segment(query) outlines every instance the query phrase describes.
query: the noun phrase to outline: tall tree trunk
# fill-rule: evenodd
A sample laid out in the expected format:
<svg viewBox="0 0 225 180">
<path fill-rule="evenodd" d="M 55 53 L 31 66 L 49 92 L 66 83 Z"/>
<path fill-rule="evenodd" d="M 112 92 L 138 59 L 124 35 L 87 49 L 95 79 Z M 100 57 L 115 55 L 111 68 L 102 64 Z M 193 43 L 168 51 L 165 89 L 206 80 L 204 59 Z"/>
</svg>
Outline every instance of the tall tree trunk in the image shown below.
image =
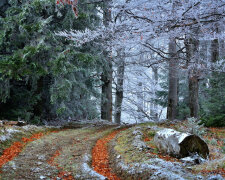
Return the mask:
<svg viewBox="0 0 225 180">
<path fill-rule="evenodd" d="M 35 92 L 35 95 L 38 96 L 39 94 L 40 98 L 34 106 L 33 109 L 34 116 L 36 116 L 46 119 L 44 120 L 48 120 L 53 117 L 53 114 L 51 112 L 51 105 L 52 107 L 50 100 L 50 87 L 52 83 L 52 79 L 51 75 L 47 75 L 45 76 L 39 77 L 41 78 L 37 80 L 37 88 Z"/>
<path fill-rule="evenodd" d="M 169 62 L 169 89 L 168 98 L 167 115 L 167 119 L 172 120 L 176 118 L 177 112 L 178 96 L 177 91 L 178 93 L 178 64 L 176 46 L 175 39 L 170 39 L 169 46 L 170 59 Z"/>
<path fill-rule="evenodd" d="M 189 38 L 190 39 L 187 39 L 185 44 L 186 48 L 187 65 L 188 64 L 189 66 L 191 62 L 193 66 L 189 67 L 188 77 L 189 89 L 189 102 L 190 116 L 193 117 L 198 118 L 199 114 L 199 77 L 200 75 L 199 70 L 194 64 L 198 65 L 199 57 L 199 42 L 198 40 Z"/>
<path fill-rule="evenodd" d="M 199 84 L 198 80 L 199 81 L 197 76 L 192 76 L 190 73 L 189 75 L 189 100 L 190 116 L 193 117 L 198 118 L 199 106 Z"/>
<path fill-rule="evenodd" d="M 101 79 L 103 83 L 102 88 L 101 107 L 101 118 L 110 121 L 112 121 L 112 63 L 111 59 L 110 54 L 111 53 L 106 50 L 103 51 L 105 52 L 103 52 L 106 63 L 105 62 L 106 66 L 104 68 L 103 66 L 103 71 Z M 111 20 L 111 11 L 110 6 L 111 0 L 105 0 L 104 3 L 105 8 L 104 10 L 103 23 L 106 28 L 109 24 Z"/>
<path fill-rule="evenodd" d="M 214 39 L 213 41 L 212 39 L 211 46 L 211 62 L 214 63 L 219 60 L 219 40 L 218 39 Z"/>
<path fill-rule="evenodd" d="M 112 121 L 112 72 L 108 72 L 108 74 L 104 73 L 101 78 L 102 82 L 103 82 L 102 89 L 101 106 L 101 119 L 108 120 L 108 121 Z"/>
<path fill-rule="evenodd" d="M 120 124 L 121 122 L 121 114 L 123 98 L 123 87 L 124 77 L 125 63 L 123 58 L 122 56 L 121 60 L 118 65 L 117 74 L 117 82 L 116 91 L 115 108 L 115 115 L 114 120 L 115 118 L 115 123 L 116 123 Z"/>
<path fill-rule="evenodd" d="M 211 46 L 211 61 L 212 63 L 216 63 L 219 59 L 220 58 L 219 47 L 219 41 L 218 39 L 214 39 L 213 41 L 212 39 Z M 217 79 L 219 74 L 217 73 L 219 72 L 215 72 L 213 67 L 212 69 L 212 75 L 211 73 L 212 79 L 216 79 Z M 216 83 L 212 81 L 214 80 L 211 80 L 210 83 L 211 88 L 214 89 L 212 88 L 217 88 L 217 84 L 214 84 Z"/>
</svg>

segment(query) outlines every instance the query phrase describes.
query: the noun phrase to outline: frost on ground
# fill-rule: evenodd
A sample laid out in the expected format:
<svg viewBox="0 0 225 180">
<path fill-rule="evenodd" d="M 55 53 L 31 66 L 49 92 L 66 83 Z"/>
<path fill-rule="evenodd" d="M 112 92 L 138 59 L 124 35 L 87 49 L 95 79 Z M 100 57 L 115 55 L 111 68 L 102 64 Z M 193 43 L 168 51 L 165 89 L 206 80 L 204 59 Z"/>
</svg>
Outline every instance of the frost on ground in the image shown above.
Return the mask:
<svg viewBox="0 0 225 180">
<path fill-rule="evenodd" d="M 188 172 L 184 169 L 180 163 L 170 162 L 168 162 L 158 158 L 153 158 L 146 161 L 143 163 L 133 163 L 127 164 L 120 160 L 117 164 L 117 168 L 122 170 L 129 174 L 130 178 L 131 177 L 137 174 L 142 174 L 140 175 L 146 178 L 146 174 L 149 180 L 153 180 L 157 179 L 158 180 L 163 179 L 168 180 L 172 180 L 195 179 L 205 179 L 201 176 L 196 176 Z"/>
<path fill-rule="evenodd" d="M 4 129 L 1 129 L 1 134 L 3 135 L 0 135 L 0 140 L 1 142 L 11 139 L 9 138 L 13 138 L 11 137 L 16 133 L 20 132 L 20 130 L 8 128 Z"/>
<path fill-rule="evenodd" d="M 49 133 L 38 140 L 28 143 L 22 152 L 15 158 L 4 165 L 1 170 L 0 179 L 45 179 L 50 179 L 58 176 L 59 173 L 63 173 L 62 169 L 70 174 L 75 177 L 81 177 L 75 179 L 104 179 L 106 178 L 92 170 L 91 165 L 90 167 L 92 148 L 98 139 L 104 136 L 108 133 L 114 130 L 115 126 L 108 125 L 112 123 L 105 123 L 107 125 L 103 125 L 95 126 L 93 122 L 81 128 L 73 128 L 73 127 L 60 130 L 53 133 Z M 16 140 L 17 141 L 20 141 L 22 137 L 30 136 L 34 132 L 44 131 L 45 129 L 47 132 L 50 126 L 43 126 L 39 127 L 31 125 L 17 128 L 20 132 L 20 133 Z M 9 130 L 10 134 L 11 133 L 16 131 Z M 14 138 L 12 142 L 15 142 L 15 136 Z"/>
<path fill-rule="evenodd" d="M 100 119 L 86 120 L 87 119 L 79 120 L 74 120 L 69 118 L 68 120 L 57 120 L 53 121 L 45 122 L 45 125 L 52 126 L 70 127 L 80 127 L 95 126 L 93 127 L 98 126 L 105 126 L 118 125 L 112 122 Z"/>
<path fill-rule="evenodd" d="M 4 165 L 2 169 L 2 174 L 0 174 L 0 179 L 47 179 L 56 178 L 60 172 L 57 166 L 68 172 L 77 179 L 102 180 L 106 178 L 93 170 L 91 166 L 91 159 L 92 149 L 96 143 L 96 141 L 119 127 L 113 124 L 97 120 L 92 123 L 91 122 L 85 126 L 85 122 L 81 123 L 83 127 L 74 129 L 72 125 L 67 127 L 71 127 L 55 133 L 51 133 L 38 140 L 29 143 L 19 155 L 11 161 Z M 192 174 L 190 170 L 206 169 L 206 170 L 217 167 L 218 163 L 222 165 L 225 161 L 224 157 L 219 160 L 205 162 L 197 166 L 193 166 L 180 162 L 172 162 L 158 156 L 153 146 L 150 146 L 154 135 L 154 132 L 163 129 L 159 126 L 138 125 L 130 128 L 121 132 L 109 145 L 110 159 L 111 166 L 121 179 L 148 179 L 153 180 L 157 179 L 172 180 L 191 179 L 196 180 L 200 179 L 204 180 L 223 179 L 223 177 L 219 175 L 214 176 L 196 175 Z M 12 127 L 4 129 L 4 134 L 0 133 L 0 135 L 4 135 L 10 134 L 12 138 L 19 133 L 20 135 L 19 139 L 27 134 L 31 135 L 34 131 L 43 131 L 53 127 L 47 126 L 38 127 L 31 125 L 21 127 Z M 49 160 L 53 157 L 53 163 L 49 165 Z M 146 141 L 147 134 L 150 140 Z M 57 156 L 53 155 L 59 152 Z M 98 122 L 102 122 L 98 126 Z"/>
<path fill-rule="evenodd" d="M 105 180 L 107 179 L 107 178 L 98 173 L 92 169 L 89 165 L 89 164 L 91 160 L 90 157 L 91 159 L 90 155 L 86 154 L 85 154 L 83 158 L 83 163 L 81 169 L 81 175 L 76 175 L 76 179 L 77 177 L 78 179 L 83 177 L 83 178 L 85 177 L 87 179 Z"/>
<path fill-rule="evenodd" d="M 143 135 L 143 133 L 141 132 L 139 127 L 137 127 L 132 133 L 132 134 L 134 137 L 132 144 L 132 145 L 140 151 L 142 151 L 147 148 L 148 148 L 146 144 L 142 141 Z"/>
<path fill-rule="evenodd" d="M 174 162 L 170 162 L 157 158 L 152 158 L 148 160 L 141 163 L 125 163 L 118 153 L 117 155 L 114 156 L 114 163 L 114 169 L 118 170 L 122 174 L 128 174 L 129 177 L 135 177 L 133 176 L 137 175 L 140 177 L 145 177 L 143 178 L 150 177 L 147 179 L 153 179 L 151 180 L 158 179 L 174 180 L 191 179 L 199 179 L 200 176 L 195 176 L 187 171 L 186 171 L 182 165 L 182 163 Z M 115 158 L 115 156 L 118 157 L 120 158 Z"/>
<path fill-rule="evenodd" d="M 186 162 L 176 161 L 172 159 L 162 158 L 162 155 L 158 156 L 158 152 L 148 146 L 153 140 L 153 134 L 155 134 L 151 132 L 157 131 L 163 128 L 156 126 L 148 127 L 150 126 L 140 126 L 131 128 L 123 132 L 110 144 L 111 154 L 110 158 L 113 169 L 117 172 L 121 179 L 129 179 L 140 178 L 152 180 L 162 180 L 180 180 L 184 179 L 203 180 L 212 180 L 214 177 L 214 175 L 204 176 L 201 174 L 193 174 L 191 170 L 193 166 L 189 167 L 190 165 L 194 165 Z M 195 167 L 204 166 L 209 162 L 205 160 L 200 159 L 202 164 Z M 146 133 L 150 133 L 149 134 L 148 138 L 152 139 L 147 143 L 144 141 L 146 137 Z M 217 178 L 220 180 L 222 176 L 218 174 Z M 217 159 L 214 165 L 214 169 L 216 163 L 219 164 Z M 225 159 L 221 159 L 220 161 L 224 163 Z M 209 165 L 210 164 L 214 161 L 210 161 Z M 194 156 L 196 158 L 200 158 Z"/>
</svg>

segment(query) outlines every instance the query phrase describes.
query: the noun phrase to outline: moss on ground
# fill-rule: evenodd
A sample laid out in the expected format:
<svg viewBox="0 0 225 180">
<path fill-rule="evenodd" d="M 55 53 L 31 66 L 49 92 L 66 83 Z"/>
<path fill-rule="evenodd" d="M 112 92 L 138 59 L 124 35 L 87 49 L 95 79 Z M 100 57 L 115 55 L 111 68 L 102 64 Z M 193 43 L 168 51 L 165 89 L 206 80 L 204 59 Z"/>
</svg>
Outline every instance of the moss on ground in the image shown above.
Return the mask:
<svg viewBox="0 0 225 180">
<path fill-rule="evenodd" d="M 152 158 L 151 154 L 146 153 L 146 150 L 140 151 L 132 145 L 132 143 L 134 139 L 135 136 L 131 133 L 135 130 L 136 127 L 134 127 L 121 132 L 117 137 L 117 139 L 115 147 L 114 147 L 118 154 L 119 154 L 122 156 L 125 163 L 133 163 L 137 162 L 139 163 L 144 162 L 150 158 L 151 156 Z M 137 127 L 141 127 L 142 132 L 143 132 L 147 131 L 147 127 L 155 124 L 149 123 L 148 123 L 146 128 L 146 124 L 140 124 L 142 125 Z M 150 130 L 149 137 L 153 137 L 152 136 L 154 133 L 155 132 L 151 131 Z M 147 143 L 151 143 L 155 144 L 152 141 Z M 143 138 L 142 140 L 144 140 Z"/>
</svg>

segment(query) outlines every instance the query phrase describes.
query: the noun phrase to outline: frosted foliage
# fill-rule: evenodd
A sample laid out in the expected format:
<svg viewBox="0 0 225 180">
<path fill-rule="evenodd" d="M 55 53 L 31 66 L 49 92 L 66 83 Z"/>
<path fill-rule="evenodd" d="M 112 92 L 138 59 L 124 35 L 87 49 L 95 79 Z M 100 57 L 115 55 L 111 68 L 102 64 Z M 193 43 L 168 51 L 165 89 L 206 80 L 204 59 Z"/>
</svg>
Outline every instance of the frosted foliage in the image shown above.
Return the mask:
<svg viewBox="0 0 225 180">
<path fill-rule="evenodd" d="M 181 44 L 180 50 L 182 50 L 182 46 L 184 46 L 184 41 L 180 40 L 189 37 L 201 40 L 212 40 L 216 38 L 220 39 L 224 39 L 225 35 L 224 30 L 225 18 L 225 8 L 223 0 L 206 0 L 202 1 L 192 0 L 185 0 L 181 2 L 176 0 L 171 1 L 165 0 L 160 1 L 152 0 L 138 0 L 140 1 L 133 0 L 127 1 L 115 0 L 111 5 L 111 10 L 113 18 L 107 27 L 101 26 L 93 30 L 86 29 L 85 31 L 74 31 L 74 30 L 55 33 L 73 41 L 75 46 L 80 46 L 88 42 L 103 43 L 105 48 L 106 47 L 113 52 L 119 51 L 123 49 L 126 57 L 136 56 L 139 53 L 148 51 L 156 56 L 150 59 L 151 60 L 150 64 L 161 63 L 162 59 L 167 60 L 168 58 L 168 48 L 166 44 L 168 44 L 170 38 L 179 39 Z M 193 69 L 193 67 L 206 71 L 212 67 L 219 67 L 220 70 L 224 70 L 224 62 L 212 65 L 204 59 L 199 58 L 198 52 L 193 57 L 187 68 Z M 185 62 L 185 57 L 180 55 L 179 60 Z M 217 31 L 215 27 L 219 28 L 221 31 Z M 116 53 L 112 53 L 112 56 L 116 56 Z M 96 40 L 102 40 L 100 41 L 94 41 Z"/>
<path fill-rule="evenodd" d="M 216 71 L 225 71 L 225 65 L 224 60 L 214 63 L 208 60 L 210 58 L 200 57 L 199 50 L 192 54 L 189 62 L 187 62 L 185 43 L 185 39 L 192 38 L 201 41 L 210 41 L 214 39 L 225 39 L 224 27 L 225 23 L 225 9 L 224 0 L 206 0 L 202 1 L 194 0 L 185 0 L 181 1 L 175 0 L 163 0 L 159 1 L 155 0 L 114 0 L 110 6 L 112 17 L 112 21 L 105 27 L 103 22 L 100 26 L 93 30 L 78 31 L 70 30 L 72 31 L 57 32 L 56 34 L 64 37 L 73 42 L 75 46 L 80 46 L 90 42 L 97 47 L 99 42 L 103 48 L 111 51 L 110 55 L 113 59 L 114 65 L 123 58 L 125 62 L 124 87 L 124 97 L 122 110 L 129 115 L 123 119 L 130 119 L 131 116 L 134 121 L 140 120 L 159 120 L 154 117 L 163 117 L 166 110 L 149 103 L 156 97 L 156 92 L 161 89 L 158 82 L 154 79 L 153 68 L 159 69 L 159 73 L 163 71 L 166 67 L 166 63 L 170 60 L 168 50 L 168 43 L 171 38 L 176 40 L 179 56 L 179 68 L 186 70 L 193 76 L 197 76 L 200 80 L 212 68 Z M 119 57 L 118 52 L 123 51 L 123 56 Z M 102 8 L 98 9 L 102 12 Z M 105 17 L 100 15 L 101 18 Z"/>
<path fill-rule="evenodd" d="M 202 136 L 206 133 L 206 129 L 204 128 L 204 124 L 201 124 L 200 126 L 201 121 L 193 117 L 189 118 L 188 117 L 188 122 L 187 124 L 189 133 L 196 134 L 194 135 Z"/>
<path fill-rule="evenodd" d="M 112 5 L 112 14 L 114 15 L 115 19 L 103 32 L 101 27 L 95 31 L 73 32 L 75 31 L 68 32 L 63 34 L 59 33 L 58 35 L 62 35 L 72 39 L 82 41 L 76 45 L 79 45 L 83 42 L 91 41 L 96 38 L 96 34 L 106 34 L 100 38 L 108 39 L 109 35 L 111 36 L 109 45 L 118 48 L 125 47 L 126 49 L 137 45 L 138 44 L 144 44 L 150 40 L 159 37 L 163 38 L 174 37 L 181 37 L 185 34 L 194 35 L 192 30 L 189 29 L 199 27 L 201 34 L 199 38 L 208 40 L 216 38 L 224 38 L 224 32 L 216 33 L 213 28 L 215 25 L 224 26 L 224 0 L 207 0 L 203 1 L 191 0 L 177 1 L 172 1 L 164 0 L 160 1 L 152 0 L 131 0 L 127 2 L 115 1 Z M 83 39 L 84 35 L 87 39 Z"/>
</svg>

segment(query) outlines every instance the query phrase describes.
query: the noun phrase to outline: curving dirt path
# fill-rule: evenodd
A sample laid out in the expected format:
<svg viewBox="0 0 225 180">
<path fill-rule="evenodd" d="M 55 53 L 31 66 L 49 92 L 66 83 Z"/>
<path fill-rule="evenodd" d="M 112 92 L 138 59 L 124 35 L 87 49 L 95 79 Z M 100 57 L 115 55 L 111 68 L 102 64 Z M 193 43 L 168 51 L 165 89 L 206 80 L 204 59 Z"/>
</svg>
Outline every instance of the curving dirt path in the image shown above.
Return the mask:
<svg viewBox="0 0 225 180">
<path fill-rule="evenodd" d="M 150 149 L 155 148 L 151 145 L 152 133 L 144 133 L 149 131 L 149 127 L 141 127 L 130 128 L 127 126 L 123 129 L 115 129 L 117 126 L 99 126 L 97 127 L 92 125 L 83 127 L 78 129 L 66 129 L 45 135 L 41 133 L 32 135 L 30 138 L 22 138 L 20 142 L 15 143 L 5 150 L 0 158 L 0 180 L 38 180 L 42 179 L 49 180 L 105 180 L 106 178 L 110 180 L 129 179 L 172 179 L 192 179 L 196 179 L 197 175 L 188 170 L 184 169 L 183 165 L 178 162 L 173 162 L 169 159 L 161 156 L 147 149 L 142 151 L 135 147 L 133 142 L 140 143 L 135 139 L 134 132 L 137 129 L 143 133 L 143 143 L 151 144 Z M 209 175 L 208 173 L 213 173 L 224 176 L 224 169 L 219 168 L 215 171 L 201 171 L 202 174 Z M 220 163 L 224 163 L 224 157 Z M 120 131 L 121 133 L 115 138 Z M 128 128 L 126 131 L 122 131 Z M 142 142 L 142 138 L 139 140 Z"/>
<path fill-rule="evenodd" d="M 50 179 L 61 179 L 65 180 L 82 179 L 91 179 L 96 180 L 103 177 L 91 169 L 91 157 L 92 149 L 98 140 L 113 131 L 115 126 L 107 126 L 102 127 L 88 127 L 76 129 L 69 129 L 49 134 L 37 140 L 30 142 L 25 146 L 21 147 L 20 151 L 14 155 L 14 157 L 4 164 L 1 169 L 0 178 L 2 180 L 27 180 Z"/>
</svg>

